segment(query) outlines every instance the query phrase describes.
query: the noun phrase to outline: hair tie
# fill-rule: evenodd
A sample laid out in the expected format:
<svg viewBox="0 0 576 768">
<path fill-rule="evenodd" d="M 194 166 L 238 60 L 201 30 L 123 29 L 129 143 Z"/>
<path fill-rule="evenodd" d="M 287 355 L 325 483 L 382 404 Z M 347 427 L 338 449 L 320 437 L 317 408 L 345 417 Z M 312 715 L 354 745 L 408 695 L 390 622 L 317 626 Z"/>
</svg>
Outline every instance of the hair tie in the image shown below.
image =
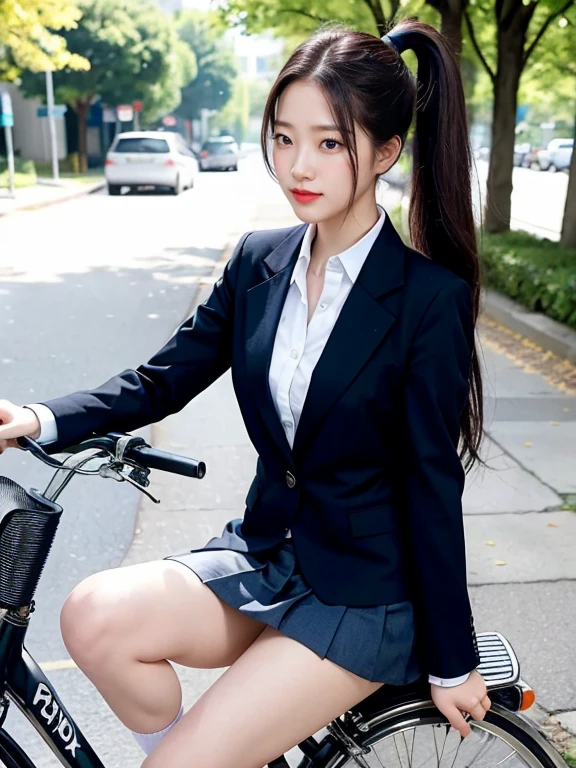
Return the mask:
<svg viewBox="0 0 576 768">
<path fill-rule="evenodd" d="M 396 50 L 399 56 L 407 47 L 402 45 L 403 32 L 397 32 L 395 33 L 389 33 L 383 36 L 381 39 L 384 43 L 391 46 Z"/>
</svg>

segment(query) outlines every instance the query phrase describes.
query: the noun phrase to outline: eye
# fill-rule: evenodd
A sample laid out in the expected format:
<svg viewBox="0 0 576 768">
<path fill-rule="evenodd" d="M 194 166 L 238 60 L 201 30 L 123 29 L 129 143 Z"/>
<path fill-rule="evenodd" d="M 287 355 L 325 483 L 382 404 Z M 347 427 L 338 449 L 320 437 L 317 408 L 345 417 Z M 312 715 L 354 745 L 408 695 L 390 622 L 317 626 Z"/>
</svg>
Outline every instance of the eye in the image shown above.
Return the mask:
<svg viewBox="0 0 576 768">
<path fill-rule="evenodd" d="M 274 133 L 272 137 L 273 141 L 275 141 L 280 138 L 285 138 L 289 140 L 288 137 L 283 134 L 279 133 Z M 285 142 L 280 142 L 280 144 L 285 146 L 287 145 L 283 143 Z"/>
<path fill-rule="evenodd" d="M 334 149 L 335 149 L 340 146 L 343 146 L 342 143 L 334 139 L 326 139 L 321 143 L 328 143 L 337 146 L 328 147 L 329 150 Z"/>
</svg>

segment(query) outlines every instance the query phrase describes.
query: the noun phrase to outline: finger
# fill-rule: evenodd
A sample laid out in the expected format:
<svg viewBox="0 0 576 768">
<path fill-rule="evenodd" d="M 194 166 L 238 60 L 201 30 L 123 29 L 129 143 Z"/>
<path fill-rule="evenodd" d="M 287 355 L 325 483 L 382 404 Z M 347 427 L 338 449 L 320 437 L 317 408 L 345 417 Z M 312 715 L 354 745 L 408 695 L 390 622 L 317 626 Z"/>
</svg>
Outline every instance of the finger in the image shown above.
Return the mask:
<svg viewBox="0 0 576 768">
<path fill-rule="evenodd" d="M 487 695 L 482 699 L 481 703 L 483 707 L 484 707 L 486 711 L 490 709 L 492 704 L 492 703 L 490 699 Z"/>
<path fill-rule="evenodd" d="M 449 714 L 446 715 L 452 727 L 459 732 L 462 737 L 466 737 L 472 732 L 470 727 L 464 718 L 461 711 L 454 707 L 454 708 L 449 711 Z"/>
<path fill-rule="evenodd" d="M 480 703 L 470 709 L 470 714 L 475 721 L 483 720 L 487 711 L 483 707 Z"/>
<path fill-rule="evenodd" d="M 15 424 L 15 425 L 10 424 L 0 425 L 0 440 L 5 441 L 15 440 L 16 438 L 21 436 L 22 432 L 22 425 Z"/>
</svg>

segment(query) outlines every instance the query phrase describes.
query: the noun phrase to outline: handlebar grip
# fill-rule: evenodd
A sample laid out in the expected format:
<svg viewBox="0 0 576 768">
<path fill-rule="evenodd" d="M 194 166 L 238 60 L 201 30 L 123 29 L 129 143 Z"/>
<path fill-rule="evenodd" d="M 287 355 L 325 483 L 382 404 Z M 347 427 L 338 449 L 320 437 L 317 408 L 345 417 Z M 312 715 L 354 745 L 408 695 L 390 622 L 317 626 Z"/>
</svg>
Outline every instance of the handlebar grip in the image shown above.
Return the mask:
<svg viewBox="0 0 576 768">
<path fill-rule="evenodd" d="M 175 455 L 155 448 L 143 446 L 135 446 L 126 450 L 124 455 L 128 458 L 131 458 L 146 468 L 160 470 L 194 478 L 201 479 L 206 475 L 206 466 L 204 462 L 195 460 L 187 457 Z"/>
</svg>

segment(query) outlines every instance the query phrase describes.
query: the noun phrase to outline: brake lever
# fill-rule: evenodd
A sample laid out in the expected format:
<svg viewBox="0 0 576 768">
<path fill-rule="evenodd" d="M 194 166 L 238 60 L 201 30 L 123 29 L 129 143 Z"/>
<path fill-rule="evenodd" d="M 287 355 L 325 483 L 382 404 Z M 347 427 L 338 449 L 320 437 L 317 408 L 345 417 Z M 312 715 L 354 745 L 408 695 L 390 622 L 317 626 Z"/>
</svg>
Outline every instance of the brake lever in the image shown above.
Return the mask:
<svg viewBox="0 0 576 768">
<path fill-rule="evenodd" d="M 136 481 L 131 477 L 121 472 L 118 468 L 118 464 L 103 464 L 98 470 L 98 472 L 101 477 L 113 479 L 119 482 L 128 482 L 144 494 L 155 503 L 159 504 L 160 500 L 155 498 Z"/>
</svg>

